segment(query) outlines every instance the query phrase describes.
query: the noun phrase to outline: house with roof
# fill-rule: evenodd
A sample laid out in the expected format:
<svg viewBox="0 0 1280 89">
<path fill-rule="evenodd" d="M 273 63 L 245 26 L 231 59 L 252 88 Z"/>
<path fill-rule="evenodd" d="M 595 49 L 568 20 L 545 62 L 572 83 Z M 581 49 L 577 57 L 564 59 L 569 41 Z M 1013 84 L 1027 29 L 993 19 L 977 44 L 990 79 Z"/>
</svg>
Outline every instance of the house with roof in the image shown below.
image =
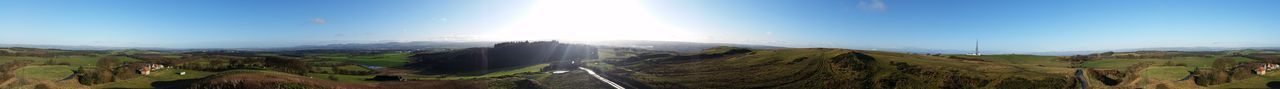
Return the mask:
<svg viewBox="0 0 1280 89">
<path fill-rule="evenodd" d="M 155 71 L 157 71 L 161 69 L 166 68 L 166 66 L 159 64 L 149 63 L 145 63 L 147 64 L 142 64 L 142 67 L 138 68 L 137 71 L 140 74 L 144 75 L 148 75 Z"/>
<path fill-rule="evenodd" d="M 1254 68 L 1254 72 L 1259 75 L 1263 75 L 1267 73 L 1270 70 L 1274 70 L 1278 68 L 1280 68 L 1280 65 L 1268 63 L 1261 63 L 1259 67 Z"/>
</svg>

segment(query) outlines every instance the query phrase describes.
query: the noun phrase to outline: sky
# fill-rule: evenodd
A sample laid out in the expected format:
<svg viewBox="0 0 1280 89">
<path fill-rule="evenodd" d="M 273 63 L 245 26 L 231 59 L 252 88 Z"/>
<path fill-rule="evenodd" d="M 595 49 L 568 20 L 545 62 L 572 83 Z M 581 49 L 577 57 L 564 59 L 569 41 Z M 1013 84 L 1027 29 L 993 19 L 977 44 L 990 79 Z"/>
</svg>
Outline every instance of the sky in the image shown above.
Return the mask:
<svg viewBox="0 0 1280 89">
<path fill-rule="evenodd" d="M 281 47 L 318 44 L 422 41 L 485 41 L 552 40 L 587 41 L 610 40 L 647 40 L 753 44 L 793 47 L 818 47 L 864 49 L 887 48 L 914 48 L 952 50 L 972 49 L 974 41 L 980 42 L 984 49 L 1022 52 L 1098 50 L 1161 47 L 1275 47 L 1280 45 L 1280 12 L 1277 0 L 138 0 L 116 1 L 94 0 L 0 0 L 0 44 L 27 44 L 128 47 L 198 48 Z"/>
</svg>

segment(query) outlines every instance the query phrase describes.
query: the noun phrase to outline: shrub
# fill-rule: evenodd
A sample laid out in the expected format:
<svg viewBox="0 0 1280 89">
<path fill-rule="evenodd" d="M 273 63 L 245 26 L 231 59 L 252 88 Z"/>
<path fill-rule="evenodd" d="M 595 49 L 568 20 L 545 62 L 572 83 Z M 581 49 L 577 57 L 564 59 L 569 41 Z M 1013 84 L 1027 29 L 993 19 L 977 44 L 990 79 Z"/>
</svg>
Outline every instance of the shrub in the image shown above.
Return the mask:
<svg viewBox="0 0 1280 89">
<path fill-rule="evenodd" d="M 1230 59 L 1226 58 L 1219 58 L 1214 61 L 1210 69 L 1203 71 L 1194 71 L 1196 75 L 1195 83 L 1198 85 L 1204 86 L 1220 84 L 1227 83 L 1231 81 L 1232 74 L 1233 70 L 1231 70 L 1235 65 L 1234 61 Z M 1239 73 L 1236 75 L 1244 75 Z M 1236 70 L 1235 72 L 1241 72 Z M 1245 72 L 1246 75 L 1249 72 Z"/>
</svg>

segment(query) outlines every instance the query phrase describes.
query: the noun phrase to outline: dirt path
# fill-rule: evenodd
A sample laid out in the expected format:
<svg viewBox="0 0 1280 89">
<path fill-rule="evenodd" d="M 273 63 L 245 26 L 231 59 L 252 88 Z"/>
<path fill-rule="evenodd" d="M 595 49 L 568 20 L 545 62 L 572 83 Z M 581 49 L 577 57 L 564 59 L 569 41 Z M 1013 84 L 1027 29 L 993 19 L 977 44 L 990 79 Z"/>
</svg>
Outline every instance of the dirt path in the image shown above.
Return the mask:
<svg viewBox="0 0 1280 89">
<path fill-rule="evenodd" d="M 625 89 L 625 88 L 614 82 L 602 77 L 601 76 L 597 74 L 593 71 L 592 70 L 581 67 L 578 68 L 587 72 L 594 77 L 604 82 L 617 89 Z"/>
<path fill-rule="evenodd" d="M 612 74 L 608 74 L 608 72 L 599 71 L 598 69 L 590 68 L 580 67 L 578 68 L 588 70 L 592 72 L 596 72 L 595 76 L 598 76 L 603 78 L 608 79 L 608 81 L 616 83 L 619 86 L 624 88 L 635 89 L 654 89 L 638 81 L 626 78 L 619 78 L 622 76 L 617 76 Z"/>
<path fill-rule="evenodd" d="M 7 70 L 12 72 L 4 72 L 3 73 L 15 75 L 13 76 L 9 79 L 5 80 L 7 81 L 1 82 L 0 81 L 0 86 L 5 86 L 19 79 L 19 77 L 15 74 L 13 72 L 16 72 L 17 69 L 20 69 L 26 67 L 24 66 L 20 66 L 20 67 L 12 69 Z"/>
<path fill-rule="evenodd" d="M 0 87 L 5 86 L 19 79 L 15 78 L 17 77 L 10 79 L 9 79 L 1 83 L 0 82 Z"/>
<path fill-rule="evenodd" d="M 1084 77 L 1085 73 L 1086 72 L 1081 69 L 1077 68 L 1076 70 L 1075 77 L 1078 81 L 1079 85 L 1079 89 L 1087 89 L 1088 86 L 1086 81 L 1088 80 L 1085 78 Z"/>
</svg>

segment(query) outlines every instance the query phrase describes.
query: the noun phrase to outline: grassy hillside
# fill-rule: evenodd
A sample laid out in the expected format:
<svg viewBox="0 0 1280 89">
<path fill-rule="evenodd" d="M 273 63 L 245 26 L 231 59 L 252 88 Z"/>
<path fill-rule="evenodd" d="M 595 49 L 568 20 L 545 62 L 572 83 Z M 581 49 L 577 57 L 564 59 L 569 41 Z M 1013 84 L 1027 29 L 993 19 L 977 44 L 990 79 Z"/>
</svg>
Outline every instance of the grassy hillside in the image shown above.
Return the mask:
<svg viewBox="0 0 1280 89">
<path fill-rule="evenodd" d="M 1073 86 L 1067 75 L 1057 75 L 1033 71 L 1028 71 L 1023 67 L 991 62 L 967 61 L 939 57 L 886 52 L 837 49 L 809 48 L 807 49 L 785 49 L 757 50 L 745 53 L 731 54 L 704 53 L 698 54 L 634 60 L 621 60 L 610 63 L 623 68 L 609 71 L 615 75 L 628 75 L 632 79 L 639 81 L 656 88 L 960 88 L 964 87 L 975 88 L 1018 88 L 1049 87 L 1068 88 Z M 707 54 L 726 55 L 722 57 L 708 57 Z M 720 52 L 715 49 L 705 52 Z"/>
<path fill-rule="evenodd" d="M 437 77 L 420 78 L 426 80 L 458 80 L 475 79 L 490 78 L 506 76 L 513 76 L 522 73 L 534 73 L 543 72 L 540 70 L 550 65 L 548 64 L 537 64 L 533 65 L 520 67 L 505 68 L 491 69 L 495 71 L 487 72 L 482 72 L 478 71 L 465 73 L 456 73 L 456 75 L 436 75 Z"/>
<path fill-rule="evenodd" d="M 297 89 L 320 88 L 369 88 L 371 87 L 351 84 L 336 83 L 336 82 L 312 79 L 302 76 L 294 75 L 286 73 L 263 70 L 234 70 L 230 71 L 226 71 L 203 78 L 194 80 L 186 80 L 192 83 L 182 83 L 183 85 L 174 86 L 174 88 L 185 88 L 196 89 L 215 88 L 238 89 L 260 88 L 264 89 L 268 88 L 277 89 Z"/>
<path fill-rule="evenodd" d="M 231 70 L 217 73 L 204 78 L 178 81 L 172 84 L 172 87 L 165 88 L 190 89 L 285 89 L 410 89 L 431 88 L 454 89 L 482 89 L 487 87 L 484 80 L 470 80 L 448 81 L 395 81 L 372 83 L 352 83 L 338 82 L 314 78 L 267 70 Z"/>
</svg>

